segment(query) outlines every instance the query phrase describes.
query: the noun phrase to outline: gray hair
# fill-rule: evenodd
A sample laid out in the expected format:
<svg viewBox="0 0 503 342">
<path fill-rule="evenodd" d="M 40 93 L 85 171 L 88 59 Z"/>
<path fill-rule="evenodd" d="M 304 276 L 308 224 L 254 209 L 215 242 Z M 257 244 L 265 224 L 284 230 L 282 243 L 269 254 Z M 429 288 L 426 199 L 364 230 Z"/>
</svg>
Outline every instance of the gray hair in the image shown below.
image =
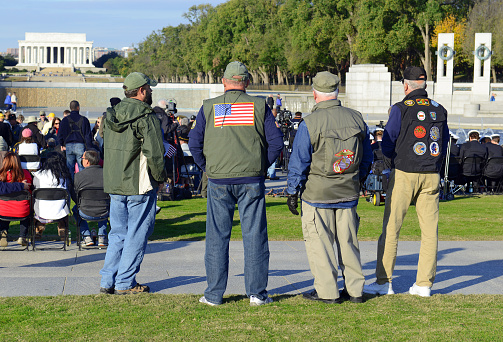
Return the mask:
<svg viewBox="0 0 503 342">
<path fill-rule="evenodd" d="M 411 90 L 424 89 L 426 88 L 426 81 L 420 81 L 410 80 L 404 79 L 404 83 L 406 83 L 409 87 Z"/>
<path fill-rule="evenodd" d="M 181 117 L 180 124 L 182 125 L 186 125 L 186 127 L 189 123 L 189 119 L 185 117 L 183 117 L 182 119 Z"/>
<path fill-rule="evenodd" d="M 339 91 L 339 89 L 337 89 L 333 92 L 328 93 L 317 91 L 319 90 L 314 89 L 314 87 L 313 86 L 313 91 L 315 92 L 318 97 L 327 98 L 334 98 L 336 99 L 338 95 Z"/>
</svg>

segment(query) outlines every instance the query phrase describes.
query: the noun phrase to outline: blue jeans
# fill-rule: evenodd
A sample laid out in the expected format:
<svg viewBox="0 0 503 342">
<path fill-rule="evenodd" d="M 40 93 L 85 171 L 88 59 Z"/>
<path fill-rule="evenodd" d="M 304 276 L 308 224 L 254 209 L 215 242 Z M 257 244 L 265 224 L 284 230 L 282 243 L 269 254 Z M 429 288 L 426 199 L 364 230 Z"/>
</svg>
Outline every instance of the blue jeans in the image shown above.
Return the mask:
<svg viewBox="0 0 503 342">
<path fill-rule="evenodd" d="M 262 300 L 267 297 L 266 289 L 268 280 L 269 260 L 269 255 L 265 200 L 265 187 L 264 182 L 257 183 L 230 185 L 220 185 L 208 181 L 208 188 L 205 261 L 206 273 L 208 286 L 204 293 L 207 300 L 213 303 L 220 304 L 227 285 L 229 260 L 229 241 L 231 233 L 235 204 L 237 203 L 240 216 L 244 251 L 244 266 L 245 288 L 247 296 L 254 295 Z"/>
<path fill-rule="evenodd" d="M 98 217 L 92 217 L 85 214 L 76 208 L 78 206 L 74 206 L 72 209 L 73 214 L 78 226 L 80 227 L 80 232 L 81 236 L 91 236 L 89 229 L 87 220 L 98 221 L 98 236 L 106 236 L 107 234 L 106 230 L 108 221 L 108 216 Z"/>
<path fill-rule="evenodd" d="M 78 165 L 79 171 L 82 171 L 84 168 L 82 164 L 82 157 L 85 151 L 85 145 L 82 143 L 67 143 L 66 146 L 66 154 L 67 166 L 73 179 L 75 171 L 75 163 L 79 164 Z"/>
<path fill-rule="evenodd" d="M 268 168 L 267 172 L 267 176 L 269 176 L 269 178 L 275 178 L 276 176 L 276 161 L 274 161 L 274 163 Z"/>
<path fill-rule="evenodd" d="M 140 269 L 140 265 L 143 259 L 147 243 L 148 238 L 152 233 L 154 228 L 156 203 L 157 198 L 155 188 L 147 193 L 142 195 L 135 195 L 127 196 L 110 194 L 111 199 L 110 210 L 110 223 L 111 229 L 109 233 L 109 243 L 106 254 L 104 265 L 100 273 L 102 276 L 101 283 L 101 287 L 106 288 L 110 288 L 114 285 L 116 290 L 126 290 L 132 288 L 137 284 L 135 278 Z"/>
<path fill-rule="evenodd" d="M 12 111 L 16 111 L 17 107 L 17 103 L 13 103 L 12 106 Z"/>
</svg>

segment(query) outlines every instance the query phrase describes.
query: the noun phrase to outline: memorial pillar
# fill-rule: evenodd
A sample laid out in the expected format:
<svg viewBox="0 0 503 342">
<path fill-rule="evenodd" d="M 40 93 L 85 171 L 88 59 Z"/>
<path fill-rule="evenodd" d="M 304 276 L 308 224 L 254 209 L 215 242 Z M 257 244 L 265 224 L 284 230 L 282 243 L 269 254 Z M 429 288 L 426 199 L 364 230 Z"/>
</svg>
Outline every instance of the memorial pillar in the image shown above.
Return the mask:
<svg viewBox="0 0 503 342">
<path fill-rule="evenodd" d="M 485 97 L 486 102 L 489 98 L 490 90 L 490 78 L 491 50 L 492 33 L 475 33 L 474 69 L 474 73 L 472 94 L 481 98 L 481 100 Z"/>
<path fill-rule="evenodd" d="M 50 47 L 50 64 L 54 64 L 54 49 L 52 45 Z"/>
<path fill-rule="evenodd" d="M 454 33 L 439 33 L 438 36 L 437 65 L 437 84 L 435 88 L 435 95 L 452 95 L 453 91 L 453 76 L 454 54 L 455 56 L 454 47 Z"/>
</svg>

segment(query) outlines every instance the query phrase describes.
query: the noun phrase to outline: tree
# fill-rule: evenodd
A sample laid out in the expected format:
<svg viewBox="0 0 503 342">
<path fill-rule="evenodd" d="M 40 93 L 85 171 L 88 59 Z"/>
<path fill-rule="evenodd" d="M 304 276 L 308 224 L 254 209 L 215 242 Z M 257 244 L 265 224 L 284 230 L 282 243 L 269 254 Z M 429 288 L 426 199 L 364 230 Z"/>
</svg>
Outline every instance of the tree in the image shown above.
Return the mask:
<svg viewBox="0 0 503 342">
<path fill-rule="evenodd" d="M 95 61 L 93 63 L 94 66 L 100 68 L 104 67 L 104 65 L 108 60 L 113 59 L 120 56 L 115 52 L 113 51 L 103 55 Z"/>
</svg>

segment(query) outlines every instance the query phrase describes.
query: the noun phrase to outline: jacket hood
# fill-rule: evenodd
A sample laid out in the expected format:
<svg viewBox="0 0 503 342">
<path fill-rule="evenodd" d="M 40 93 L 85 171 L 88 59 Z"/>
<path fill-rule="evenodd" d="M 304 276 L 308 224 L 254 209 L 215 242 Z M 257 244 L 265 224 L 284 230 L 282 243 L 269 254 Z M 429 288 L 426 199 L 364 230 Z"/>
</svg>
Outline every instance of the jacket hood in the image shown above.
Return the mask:
<svg viewBox="0 0 503 342">
<path fill-rule="evenodd" d="M 139 100 L 135 99 L 126 98 L 116 105 L 117 106 L 107 108 L 106 121 L 107 127 L 113 131 L 118 132 L 122 132 L 127 129 L 130 124 L 135 121 L 139 118 L 149 114 L 153 112 L 151 106 Z"/>
</svg>

